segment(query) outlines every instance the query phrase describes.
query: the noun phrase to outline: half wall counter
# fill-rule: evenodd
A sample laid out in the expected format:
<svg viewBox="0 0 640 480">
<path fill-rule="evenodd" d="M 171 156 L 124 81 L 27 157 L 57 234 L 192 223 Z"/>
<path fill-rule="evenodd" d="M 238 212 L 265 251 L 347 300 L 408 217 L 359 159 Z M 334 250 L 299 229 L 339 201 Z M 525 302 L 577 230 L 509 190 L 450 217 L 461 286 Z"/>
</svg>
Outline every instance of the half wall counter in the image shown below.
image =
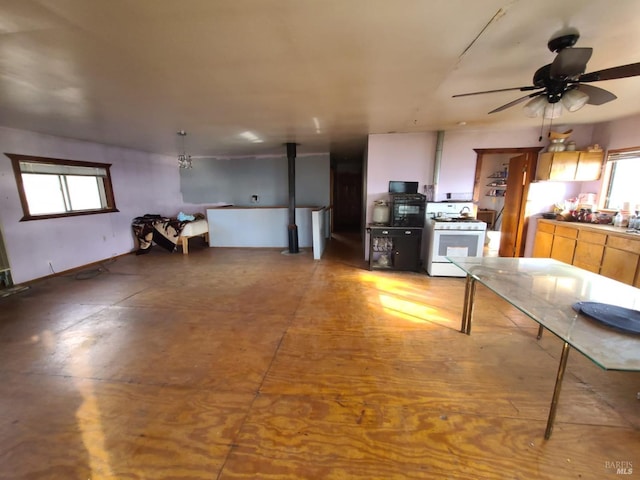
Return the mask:
<svg viewBox="0 0 640 480">
<path fill-rule="evenodd" d="M 246 207 L 227 206 L 206 209 L 210 235 L 210 247 L 263 247 L 288 248 L 288 227 L 289 219 L 287 207 Z M 300 248 L 309 248 L 313 246 L 312 220 L 312 212 L 323 207 L 297 207 L 295 219 L 298 230 L 298 244 Z"/>
</svg>

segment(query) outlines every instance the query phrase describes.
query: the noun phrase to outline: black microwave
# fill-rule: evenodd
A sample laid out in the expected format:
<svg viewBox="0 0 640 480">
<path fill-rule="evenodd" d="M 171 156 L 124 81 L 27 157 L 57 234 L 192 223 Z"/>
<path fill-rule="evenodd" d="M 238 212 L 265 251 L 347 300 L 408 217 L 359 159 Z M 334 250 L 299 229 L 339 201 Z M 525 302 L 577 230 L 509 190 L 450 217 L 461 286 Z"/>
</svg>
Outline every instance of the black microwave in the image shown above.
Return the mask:
<svg viewBox="0 0 640 480">
<path fill-rule="evenodd" d="M 424 227 L 425 215 L 425 196 L 421 194 L 391 194 L 390 222 L 391 226 L 408 227 Z"/>
</svg>

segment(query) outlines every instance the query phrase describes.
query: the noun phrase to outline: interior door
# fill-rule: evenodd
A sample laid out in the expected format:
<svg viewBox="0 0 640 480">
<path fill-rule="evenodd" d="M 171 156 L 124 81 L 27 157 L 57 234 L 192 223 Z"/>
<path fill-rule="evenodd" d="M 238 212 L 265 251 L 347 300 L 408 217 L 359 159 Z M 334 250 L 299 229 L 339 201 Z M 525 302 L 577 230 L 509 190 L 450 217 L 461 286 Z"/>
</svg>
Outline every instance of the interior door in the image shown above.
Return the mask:
<svg viewBox="0 0 640 480">
<path fill-rule="evenodd" d="M 335 177 L 333 211 L 333 225 L 335 231 L 359 231 L 362 212 L 362 172 L 345 172 L 337 171 Z"/>
<path fill-rule="evenodd" d="M 509 164 L 502 222 L 499 252 L 500 257 L 522 257 L 524 252 L 527 224 L 525 215 L 526 201 L 532 176 L 535 174 L 536 156 L 530 153 L 526 153 L 510 159 Z"/>
</svg>

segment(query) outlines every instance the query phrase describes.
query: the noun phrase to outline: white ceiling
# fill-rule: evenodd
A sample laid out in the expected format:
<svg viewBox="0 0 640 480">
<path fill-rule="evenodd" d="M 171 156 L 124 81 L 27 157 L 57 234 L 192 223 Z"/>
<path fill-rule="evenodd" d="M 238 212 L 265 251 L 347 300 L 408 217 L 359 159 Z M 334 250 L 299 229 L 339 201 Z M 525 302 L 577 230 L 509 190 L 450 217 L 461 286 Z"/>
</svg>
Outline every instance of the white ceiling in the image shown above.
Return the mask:
<svg viewBox="0 0 640 480">
<path fill-rule="evenodd" d="M 530 85 L 535 70 L 555 58 L 545 45 L 554 32 L 570 25 L 582 33 L 577 46 L 594 48 L 587 72 L 640 61 L 640 0 L 129 0 L 0 0 L 0 125 L 172 155 L 181 148 L 176 131 L 187 130 L 186 149 L 193 156 L 222 156 L 285 153 L 284 142 L 299 142 L 298 153 L 345 152 L 363 145 L 367 134 L 374 133 L 490 128 L 506 129 L 540 125 L 540 120 L 525 117 L 520 105 L 490 116 L 486 112 L 525 94 L 515 91 L 451 99 L 457 93 Z M 619 100 L 567 114 L 562 123 L 593 123 L 640 113 L 640 77 L 594 83 L 616 94 Z M 263 141 L 257 144 L 240 135 L 250 131 Z"/>
</svg>

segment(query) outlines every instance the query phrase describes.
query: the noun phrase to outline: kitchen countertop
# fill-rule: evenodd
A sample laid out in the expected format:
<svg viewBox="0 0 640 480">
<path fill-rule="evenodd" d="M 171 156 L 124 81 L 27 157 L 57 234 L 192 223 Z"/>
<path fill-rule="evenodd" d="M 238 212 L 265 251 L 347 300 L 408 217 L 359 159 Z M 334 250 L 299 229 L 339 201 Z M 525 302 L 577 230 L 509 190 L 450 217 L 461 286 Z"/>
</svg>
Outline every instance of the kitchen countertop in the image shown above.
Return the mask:
<svg viewBox="0 0 640 480">
<path fill-rule="evenodd" d="M 608 234 L 614 234 L 626 238 L 636 238 L 640 239 L 640 232 L 634 233 L 627 232 L 627 227 L 616 227 L 610 224 L 607 225 L 603 224 L 576 222 L 553 220 L 539 218 L 539 222 L 549 223 L 555 225 L 566 226 L 579 229 L 583 229 L 602 232 Z"/>
</svg>

